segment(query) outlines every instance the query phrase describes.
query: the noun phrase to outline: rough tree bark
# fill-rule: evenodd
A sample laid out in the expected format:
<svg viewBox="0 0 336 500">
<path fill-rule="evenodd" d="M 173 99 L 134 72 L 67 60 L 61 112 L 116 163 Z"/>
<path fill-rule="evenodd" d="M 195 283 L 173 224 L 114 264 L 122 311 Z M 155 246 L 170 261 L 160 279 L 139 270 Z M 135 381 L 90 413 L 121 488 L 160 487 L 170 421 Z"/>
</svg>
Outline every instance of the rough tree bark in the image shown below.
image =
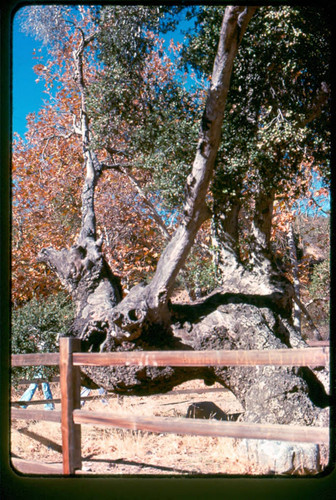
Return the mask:
<svg viewBox="0 0 336 500">
<path fill-rule="evenodd" d="M 232 198 L 227 195 L 217 196 L 213 203 L 212 236 L 212 242 L 215 250 L 216 264 L 219 270 L 222 292 L 252 294 L 267 297 L 272 297 L 275 307 L 283 310 L 287 314 L 292 307 L 294 291 L 291 284 L 278 268 L 273 258 L 270 243 L 273 211 L 274 191 L 266 192 L 261 190 L 256 194 L 254 213 L 251 228 L 250 256 L 247 264 L 243 264 L 240 254 L 240 246 L 238 226 L 238 220 L 241 204 L 239 196 Z"/>
<path fill-rule="evenodd" d="M 263 275 L 265 280 L 251 279 L 252 274 L 239 266 L 235 284 L 193 304 L 185 305 L 170 304 L 170 299 L 177 274 L 183 265 L 201 225 L 211 214 L 205 201 L 220 140 L 221 128 L 233 64 L 241 39 L 256 8 L 252 7 L 226 7 L 210 87 L 202 120 L 195 159 L 187 181 L 183 220 L 161 255 L 154 277 L 149 284 L 136 286 L 123 299 L 119 280 L 110 269 L 102 253 L 102 240 L 97 237 L 94 209 L 95 186 L 104 169 L 90 148 L 90 131 L 86 108 L 82 55 L 88 40 L 83 39 L 81 46 L 74 53 L 77 83 L 82 97 L 81 124 L 76 128 L 82 137 L 86 174 L 82 195 L 82 226 L 77 242 L 72 248 L 58 251 L 51 248 L 42 250 L 38 259 L 53 269 L 63 284 L 70 292 L 77 306 L 77 315 L 74 322 L 72 334 L 84 340 L 87 350 L 219 349 L 271 349 L 305 346 L 291 324 L 291 312 L 290 293 L 268 279 L 272 274 L 268 258 L 272 197 L 263 195 L 256 201 L 256 216 L 254 222 L 255 249 L 254 254 L 259 271 L 252 276 Z M 310 369 L 274 368 L 226 368 L 122 367 L 83 367 L 87 382 L 123 394 L 147 394 L 167 391 L 186 380 L 200 378 L 210 385 L 217 381 L 233 391 L 244 407 L 243 419 L 254 422 L 300 423 L 322 425 L 328 398 L 323 388 Z M 235 239 L 235 226 L 239 208 L 237 204 L 227 216 L 223 229 Z M 261 254 L 266 260 L 266 267 L 258 261 Z M 224 281 L 230 282 L 223 265 Z"/>
<path fill-rule="evenodd" d="M 294 294 L 293 315 L 293 322 L 294 326 L 299 334 L 301 331 L 301 315 L 304 314 L 308 323 L 314 334 L 315 340 L 322 340 L 321 334 L 316 327 L 305 305 L 301 302 L 300 295 L 300 283 L 298 273 L 299 272 L 296 249 L 293 224 L 291 224 L 289 230 L 287 240 L 288 238 L 288 243 L 291 263 L 292 267 L 293 283 Z"/>
<path fill-rule="evenodd" d="M 274 197 L 274 188 L 267 191 L 260 189 L 256 197 L 255 201 L 254 216 L 252 224 L 252 253 L 251 257 L 252 265 L 256 268 L 260 268 L 260 272 L 268 274 L 269 270 L 269 263 L 271 259 L 270 242 Z"/>
<path fill-rule="evenodd" d="M 227 275 L 234 275 L 241 274 L 242 268 L 239 256 L 239 243 L 238 220 L 241 204 L 239 197 L 232 200 L 228 195 L 221 196 L 216 194 L 213 204 L 213 211 L 211 228 L 212 232 L 212 242 L 216 272 L 223 281 Z"/>
<path fill-rule="evenodd" d="M 293 282 L 293 286 L 296 299 L 300 300 L 300 283 L 298 273 L 299 269 L 298 268 L 297 254 L 296 249 L 294 233 L 293 224 L 290 224 L 287 239 L 288 240 L 289 252 L 292 268 Z M 293 324 L 298 333 L 301 333 L 301 309 L 297 302 L 298 301 L 294 301 L 293 310 Z"/>
</svg>

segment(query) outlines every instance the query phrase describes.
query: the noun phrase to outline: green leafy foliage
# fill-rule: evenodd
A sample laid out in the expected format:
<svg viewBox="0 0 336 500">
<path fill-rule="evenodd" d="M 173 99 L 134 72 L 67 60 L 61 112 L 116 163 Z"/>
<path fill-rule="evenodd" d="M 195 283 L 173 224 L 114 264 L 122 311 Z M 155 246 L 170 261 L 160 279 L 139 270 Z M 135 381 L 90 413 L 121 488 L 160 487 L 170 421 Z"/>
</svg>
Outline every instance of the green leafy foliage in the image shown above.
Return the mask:
<svg viewBox="0 0 336 500">
<path fill-rule="evenodd" d="M 187 285 L 195 294 L 196 298 L 206 295 L 214 290 L 219 284 L 217 279 L 215 266 L 211 258 L 205 258 L 199 255 L 196 248 L 191 254 L 186 264 L 186 268 L 188 272 L 188 278 Z"/>
<path fill-rule="evenodd" d="M 324 178 L 327 183 L 330 175 L 329 157 L 330 153 L 330 82 L 329 65 L 325 63 L 330 60 L 330 22 L 327 11 L 310 7 L 282 7 L 260 7 L 253 17 L 241 44 L 235 63 L 227 107 L 228 117 L 223 127 L 223 142 L 218 158 L 217 184 L 225 184 L 233 173 L 241 187 L 253 193 L 257 187 L 268 190 L 272 188 L 283 193 L 300 178 L 300 163 L 312 157 L 319 163 Z M 205 6 L 192 9 L 189 17 L 198 19 L 194 29 L 187 34 L 189 44 L 184 45 L 182 53 L 185 67 L 190 67 L 200 75 L 210 75 L 224 7 Z M 224 179 L 222 164 L 227 175 Z"/>
<path fill-rule="evenodd" d="M 118 149 L 125 149 L 125 145 L 133 135 L 133 129 L 142 124 L 145 118 L 150 118 L 150 111 L 148 102 L 150 98 L 147 94 L 151 92 L 151 88 L 146 88 L 146 72 L 147 56 L 153 49 L 155 44 L 154 37 L 149 35 L 149 29 L 157 33 L 162 13 L 157 7 L 138 7 L 130 6 L 126 8 L 117 6 L 102 8 L 97 35 L 98 53 L 102 68 L 99 76 L 89 89 L 88 102 L 93 128 L 96 134 L 96 145 L 100 147 L 115 146 L 118 141 Z M 132 135 L 130 129 L 127 125 L 132 127 Z M 148 126 L 152 126 L 149 121 Z"/>
<path fill-rule="evenodd" d="M 68 296 L 65 293 L 61 292 L 46 299 L 39 299 L 33 298 L 25 305 L 12 311 L 11 348 L 12 354 L 22 354 L 42 352 L 58 352 L 59 348 L 58 341 L 59 335 L 67 333 L 74 316 L 74 307 Z M 26 367 L 16 367 L 12 369 L 13 380 L 14 384 L 20 378 L 40 375 L 44 377 L 49 377 L 57 373 L 59 367 L 48 366 L 34 367 L 28 366 Z"/>
<path fill-rule="evenodd" d="M 315 299 L 324 299 L 329 296 L 330 286 L 330 258 L 328 258 L 319 263 L 314 266 L 311 278 L 311 283 L 309 289 L 311 296 Z"/>
<path fill-rule="evenodd" d="M 145 171 L 146 181 L 144 185 L 145 191 L 153 193 L 167 209 L 180 207 L 183 198 L 185 180 L 190 170 L 197 140 L 198 120 L 201 102 L 196 100 L 196 95 L 185 88 L 183 76 L 177 74 L 177 69 L 163 45 L 163 41 L 158 34 L 173 26 L 174 13 L 178 14 L 179 8 L 174 9 L 162 7 L 130 7 L 126 9 L 118 7 L 107 7 L 103 12 L 99 27 L 98 40 L 99 53 L 102 69 L 99 75 L 89 88 L 88 104 L 95 137 L 94 146 L 101 150 L 114 151 L 113 161 L 131 161 L 135 168 Z M 171 50 L 177 52 L 177 48 L 173 46 Z"/>
<path fill-rule="evenodd" d="M 153 193 L 159 193 L 159 198 L 167 209 L 181 208 L 181 205 L 184 198 L 184 189 L 186 178 L 190 171 L 197 140 L 197 131 L 198 125 L 196 121 L 189 120 L 182 116 L 178 116 L 178 111 L 176 110 L 169 115 L 168 111 L 163 112 L 167 117 L 163 120 L 165 125 L 156 130 L 162 132 L 154 137 L 151 146 L 151 151 L 141 155 L 142 162 L 142 167 L 150 172 L 151 178 L 146 187 L 146 190 Z"/>
</svg>

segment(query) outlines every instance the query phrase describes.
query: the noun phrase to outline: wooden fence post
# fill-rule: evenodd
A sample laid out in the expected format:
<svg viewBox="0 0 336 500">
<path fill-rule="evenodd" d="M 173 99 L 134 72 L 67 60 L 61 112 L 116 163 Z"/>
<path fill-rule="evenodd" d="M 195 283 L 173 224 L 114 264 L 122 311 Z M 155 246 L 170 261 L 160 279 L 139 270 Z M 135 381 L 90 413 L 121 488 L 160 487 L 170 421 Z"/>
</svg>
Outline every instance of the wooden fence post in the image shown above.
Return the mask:
<svg viewBox="0 0 336 500">
<path fill-rule="evenodd" d="M 60 339 L 60 361 L 59 359 L 60 373 L 61 401 L 61 420 L 62 438 L 63 460 L 63 474 L 74 474 L 76 469 L 81 469 L 81 426 L 73 422 L 73 409 L 80 409 L 80 368 L 73 365 L 72 352 L 79 352 L 81 343 L 79 339 L 64 337 Z"/>
</svg>

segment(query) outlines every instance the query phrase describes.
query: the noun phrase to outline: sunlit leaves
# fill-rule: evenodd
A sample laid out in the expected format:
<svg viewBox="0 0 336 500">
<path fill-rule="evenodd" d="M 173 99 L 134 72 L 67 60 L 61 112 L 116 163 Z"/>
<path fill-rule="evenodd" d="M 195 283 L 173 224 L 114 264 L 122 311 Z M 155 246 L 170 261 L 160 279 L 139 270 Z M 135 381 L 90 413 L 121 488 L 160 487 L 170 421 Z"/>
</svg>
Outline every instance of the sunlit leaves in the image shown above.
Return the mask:
<svg viewBox="0 0 336 500">
<path fill-rule="evenodd" d="M 294 180 L 301 161 L 305 160 L 308 152 L 320 161 L 322 156 L 327 157 L 329 153 L 329 144 L 328 119 L 330 115 L 327 100 L 329 73 L 328 63 L 330 55 L 330 29 L 327 11 L 310 8 L 282 7 L 260 7 L 249 25 L 247 33 L 244 37 L 235 62 L 235 68 L 230 89 L 228 105 L 229 117 L 224 125 L 222 150 L 225 154 L 222 161 L 231 163 L 231 157 L 236 157 L 237 144 L 240 140 L 241 151 L 246 151 L 246 143 L 250 143 L 248 156 L 243 157 L 240 152 L 242 173 L 246 168 L 246 162 L 250 162 L 252 171 L 258 169 L 262 165 L 269 170 L 260 175 L 265 184 L 272 184 L 276 187 L 280 177 L 292 175 Z M 214 44 L 220 24 L 222 8 L 214 7 L 205 7 L 196 10 L 198 22 L 195 30 L 189 34 L 190 44 L 183 49 L 185 63 L 206 75 L 210 73 L 215 48 Z M 322 166 L 325 177 L 328 177 L 328 160 Z M 314 115 L 318 119 L 311 120 Z M 254 176 L 253 181 L 258 179 Z"/>
<path fill-rule="evenodd" d="M 45 246 L 59 248 L 73 244 L 80 226 L 81 214 L 81 192 L 83 177 L 83 156 L 81 138 L 75 133 L 74 125 L 78 127 L 80 119 L 80 97 L 74 78 L 72 51 L 80 44 L 81 36 L 90 37 L 97 27 L 92 21 L 91 8 L 80 7 L 67 10 L 58 9 L 53 20 L 46 10 L 40 20 L 38 37 L 49 43 L 43 30 L 54 23 L 52 31 L 59 16 L 63 16 L 59 34 L 64 23 L 69 27 L 57 44 L 51 45 L 52 57 L 46 61 L 39 58 L 35 70 L 39 78 L 45 82 L 48 99 L 37 115 L 28 116 L 28 130 L 25 141 L 18 138 L 13 146 L 13 302 L 18 305 L 30 299 L 32 294 L 46 295 L 57 290 L 58 286 L 43 267 L 35 264 L 38 251 Z M 119 46 L 116 53 L 111 45 L 114 64 L 113 68 L 116 85 L 113 104 L 108 108 L 116 120 L 113 129 L 110 116 L 105 129 L 100 113 L 96 119 L 97 130 L 107 133 L 107 142 L 96 140 L 97 149 L 101 159 L 108 162 L 112 159 L 104 149 L 104 145 L 112 146 L 120 151 L 113 160 L 129 162 L 130 153 L 136 166 L 141 155 L 137 150 L 138 141 L 152 145 L 158 134 L 153 125 L 154 137 L 135 137 L 140 128 L 145 129 L 144 122 L 148 119 L 147 130 L 150 130 L 151 111 L 147 104 L 150 99 L 159 116 L 162 102 L 154 104 L 151 85 L 155 80 L 161 85 L 173 80 L 171 61 L 166 57 L 158 57 L 159 45 L 153 53 L 148 53 L 143 61 L 141 50 L 136 54 L 131 52 L 133 41 L 138 47 L 145 28 L 144 22 L 147 12 L 155 24 L 158 18 L 153 15 L 154 9 L 142 9 L 145 16 L 141 21 L 138 8 L 133 8 L 133 17 L 125 14 L 125 10 L 118 9 L 118 34 L 123 33 L 123 39 L 114 39 Z M 104 175 L 97 187 L 95 204 L 99 233 L 103 234 L 105 254 L 113 269 L 123 275 L 125 283 L 129 286 L 145 278 L 153 271 L 163 240 L 153 222 L 152 214 L 136 191 L 126 174 L 111 172 Z M 96 79 L 98 71 L 103 71 L 95 53 L 95 44 L 86 47 L 84 58 L 84 75 L 86 87 Z M 141 188 L 145 188 L 151 178 L 150 168 L 134 173 Z M 142 69 L 143 90 L 136 89 L 139 78 L 125 65 L 126 60 Z M 103 102 L 101 92 L 92 93 L 92 104 L 95 109 Z M 37 18 L 39 11 L 35 9 L 27 20 L 27 26 L 32 22 L 39 22 Z M 148 48 L 159 41 L 150 34 Z M 128 37 L 134 28 L 137 34 L 134 40 Z M 160 118 L 162 126 L 169 115 L 167 110 L 167 115 Z M 170 95 L 170 106 L 172 109 L 174 96 Z M 124 23 L 119 22 L 122 16 Z"/>
<path fill-rule="evenodd" d="M 99 53 L 104 67 L 95 83 L 90 87 L 89 104 L 96 147 L 122 150 L 128 161 L 132 160 L 137 169 L 141 168 L 147 171 L 147 178 L 144 188 L 165 203 L 167 209 L 175 208 L 181 205 L 185 180 L 191 165 L 197 139 L 199 108 L 201 100 L 185 90 L 183 78 L 164 49 L 163 42 L 156 33 L 160 19 L 154 8 L 133 8 L 125 10 L 114 7 L 106 10 L 101 22 L 99 38 Z M 169 50 L 177 57 L 181 47 L 171 42 Z M 113 161 L 119 161 L 124 158 L 116 154 Z M 131 54 L 130 43 L 135 52 Z M 129 35 L 134 32 L 134 39 Z"/>
</svg>

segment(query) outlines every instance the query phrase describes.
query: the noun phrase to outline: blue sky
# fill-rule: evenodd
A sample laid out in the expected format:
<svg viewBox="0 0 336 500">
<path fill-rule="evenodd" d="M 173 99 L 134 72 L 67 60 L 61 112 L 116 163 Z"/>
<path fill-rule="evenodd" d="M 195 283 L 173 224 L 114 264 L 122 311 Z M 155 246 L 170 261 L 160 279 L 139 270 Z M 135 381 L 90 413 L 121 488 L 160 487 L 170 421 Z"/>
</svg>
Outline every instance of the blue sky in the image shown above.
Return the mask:
<svg viewBox="0 0 336 500">
<path fill-rule="evenodd" d="M 40 43 L 20 31 L 18 24 L 18 14 L 14 16 L 13 29 L 13 50 L 12 55 L 13 69 L 12 92 L 13 113 L 12 117 L 13 131 L 19 133 L 22 137 L 26 131 L 26 117 L 29 113 L 38 111 L 42 107 L 44 96 L 44 86 L 43 82 L 35 83 L 37 76 L 33 70 L 33 66 L 38 63 L 33 57 L 33 50 L 41 47 Z"/>
</svg>

